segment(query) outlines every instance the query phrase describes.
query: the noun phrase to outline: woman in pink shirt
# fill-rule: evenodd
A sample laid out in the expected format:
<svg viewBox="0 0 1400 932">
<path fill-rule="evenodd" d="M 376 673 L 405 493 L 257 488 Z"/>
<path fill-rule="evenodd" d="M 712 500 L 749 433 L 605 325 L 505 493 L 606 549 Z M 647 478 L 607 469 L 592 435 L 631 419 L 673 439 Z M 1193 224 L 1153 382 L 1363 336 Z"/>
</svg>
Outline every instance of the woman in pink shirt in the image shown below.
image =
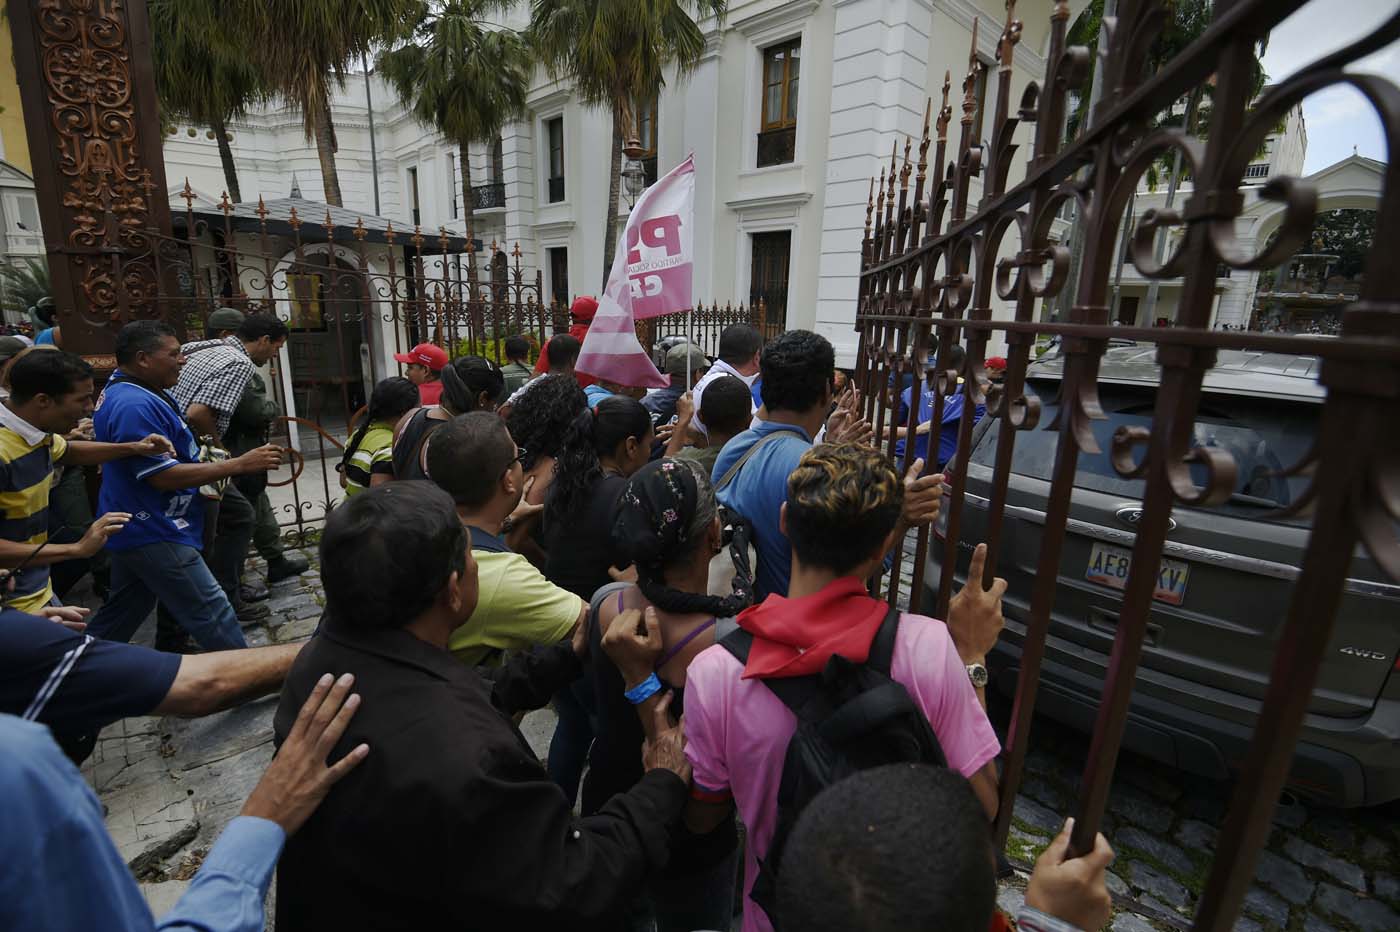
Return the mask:
<svg viewBox="0 0 1400 932">
<path fill-rule="evenodd" d="M 719 644 L 701 653 L 687 669 L 685 704 L 686 754 L 693 767 L 692 798 L 684 821 L 696 834 L 722 824 L 736 806 L 747 831 L 745 891 L 751 893 L 760 860 L 767 856 L 777 817 L 777 795 L 787 747 L 796 727 L 795 716 L 762 680 L 820 673 L 831 656 L 837 653 L 856 663 L 864 662 L 888 606 L 866 594 L 864 581 L 880 569 L 884 555 L 897 545 L 895 530 L 908 484 L 922 504 L 929 496 L 917 462 L 903 485 L 885 456 L 867 447 L 847 444 L 813 447 L 791 475 L 781 523 L 793 549 L 793 575 L 788 597 L 774 595 L 738 616 L 738 626 L 754 635 L 746 666 Z M 890 673 L 927 717 L 951 768 L 967 777 L 990 819 L 996 814 L 997 784 L 993 761 L 1000 747 L 971 676 L 1001 631 L 1000 596 L 1004 581 L 985 592 L 975 585 L 960 593 L 949 612 L 960 639 L 956 640 L 942 621 L 907 613 L 900 616 Z M 768 932 L 772 926 L 762 909 L 745 897 L 743 932 Z M 932 517 L 919 513 L 919 524 Z"/>
</svg>

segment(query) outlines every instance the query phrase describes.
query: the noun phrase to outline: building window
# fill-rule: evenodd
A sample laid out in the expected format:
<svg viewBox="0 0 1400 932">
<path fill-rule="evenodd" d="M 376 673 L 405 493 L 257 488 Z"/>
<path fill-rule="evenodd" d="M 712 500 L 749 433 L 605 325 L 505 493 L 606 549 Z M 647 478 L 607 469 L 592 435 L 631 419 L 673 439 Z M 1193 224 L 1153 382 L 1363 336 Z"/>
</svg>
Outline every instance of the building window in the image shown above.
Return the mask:
<svg viewBox="0 0 1400 932">
<path fill-rule="evenodd" d="M 451 199 L 451 218 L 456 219 L 459 215 L 459 186 L 456 179 L 456 158 L 454 153 L 448 151 L 446 155 L 447 173 L 447 178 Z"/>
<path fill-rule="evenodd" d="M 646 185 L 651 186 L 657 182 L 657 149 L 658 111 L 659 101 L 657 96 L 653 96 L 649 101 L 639 103 L 637 107 L 637 137 L 643 151 L 640 158 L 644 171 Z"/>
<path fill-rule="evenodd" d="M 761 167 L 794 162 L 800 65 L 800 39 L 764 49 L 761 126 L 758 141 L 757 165 Z"/>
<path fill-rule="evenodd" d="M 494 183 L 503 183 L 504 179 L 503 160 L 503 145 L 502 138 L 498 135 L 493 139 L 489 165 L 489 180 Z"/>
<path fill-rule="evenodd" d="M 409 199 L 412 222 L 416 225 L 421 225 L 420 201 L 419 194 L 418 171 L 416 167 L 408 167 L 407 171 Z"/>
<path fill-rule="evenodd" d="M 565 176 L 564 125 L 562 117 L 556 117 L 545 122 L 548 144 L 549 175 L 548 180 L 548 203 L 562 202 L 565 198 Z"/>
<path fill-rule="evenodd" d="M 752 251 L 750 297 L 750 304 L 755 305 L 761 300 L 765 306 L 764 329 L 765 337 L 772 336 L 786 329 L 786 309 L 791 243 L 791 230 L 755 233 L 751 235 Z"/>
<path fill-rule="evenodd" d="M 556 306 L 567 307 L 570 299 L 568 280 L 568 259 L 567 248 L 562 247 L 546 249 L 550 276 L 550 292 L 551 300 Z"/>
<path fill-rule="evenodd" d="M 1247 166 L 1244 177 L 1247 179 L 1266 179 L 1269 175 L 1269 165 L 1266 163 L 1255 163 Z"/>
<path fill-rule="evenodd" d="M 1121 326 L 1136 326 L 1139 303 L 1139 296 L 1120 296 L 1116 319 Z"/>
</svg>

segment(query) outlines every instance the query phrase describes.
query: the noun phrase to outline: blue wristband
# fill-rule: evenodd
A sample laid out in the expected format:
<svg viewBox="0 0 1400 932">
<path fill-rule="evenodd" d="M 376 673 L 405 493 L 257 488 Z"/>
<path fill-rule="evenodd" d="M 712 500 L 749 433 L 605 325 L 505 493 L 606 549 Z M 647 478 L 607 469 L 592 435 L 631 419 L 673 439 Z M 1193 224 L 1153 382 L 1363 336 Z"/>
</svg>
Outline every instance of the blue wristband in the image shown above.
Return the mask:
<svg viewBox="0 0 1400 932">
<path fill-rule="evenodd" d="M 632 705 L 639 705 L 663 689 L 658 676 L 653 672 L 640 684 L 624 692 L 625 697 Z"/>
</svg>

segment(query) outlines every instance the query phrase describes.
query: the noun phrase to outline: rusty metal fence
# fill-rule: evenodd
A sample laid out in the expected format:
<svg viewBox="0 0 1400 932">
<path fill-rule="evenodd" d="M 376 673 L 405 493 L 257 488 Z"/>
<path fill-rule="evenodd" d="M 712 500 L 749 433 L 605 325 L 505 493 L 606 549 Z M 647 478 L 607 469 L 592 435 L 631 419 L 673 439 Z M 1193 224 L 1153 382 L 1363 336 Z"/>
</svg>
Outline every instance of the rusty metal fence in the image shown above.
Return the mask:
<svg viewBox="0 0 1400 932">
<path fill-rule="evenodd" d="M 143 230 L 148 249 L 139 258 L 153 284 L 142 296 L 144 313 L 181 325 L 188 340 L 202 339 L 208 314 L 220 307 L 277 314 L 291 329 L 283 355 L 271 363 L 269 390 L 280 411 L 273 439 L 290 449 L 291 467 L 270 477 L 272 504 L 286 535 L 301 543 L 343 496 L 334 467 L 377 379 L 401 371 L 393 357 L 420 342 L 436 343 L 452 358 L 475 354 L 503 364 L 505 339 L 518 334 L 530 342 L 532 362 L 549 338 L 570 328 L 568 307 L 541 301 L 541 274 L 525 268 L 519 243 L 505 260 L 504 246 L 446 232 L 399 231 L 391 223 L 298 198 L 233 204 L 225 196 L 218 205 L 198 207 L 187 183 L 184 210 L 174 212 L 173 235 Z M 685 335 L 714 356 L 722 330 L 733 323 L 751 323 L 772 337 L 763 306 L 716 305 L 637 322 L 638 338 L 649 351 L 657 341 Z M 127 257 L 111 255 L 111 281 L 126 281 Z M 105 221 L 117 226 L 121 219 L 108 204 Z"/>
<path fill-rule="evenodd" d="M 1204 379 L 1223 349 L 1317 356 L 1324 399 L 1313 450 L 1283 475 L 1311 477 L 1306 491 L 1287 511 L 1311 514 L 1311 530 L 1249 747 L 1195 920 L 1196 929 L 1230 929 L 1253 876 L 1323 658 L 1354 552 L 1364 553 L 1389 577 L 1400 580 L 1400 434 L 1392 426 L 1400 401 L 1400 271 L 1388 253 L 1400 234 L 1396 163 L 1387 164 L 1375 236 L 1359 300 L 1344 310 L 1339 339 L 1209 329 L 1216 267 L 1269 270 L 1302 247 L 1316 211 L 1316 194 L 1296 178 L 1273 178 L 1257 190 L 1286 210 L 1280 235 L 1253 255 L 1236 240 L 1246 167 L 1282 114 L 1319 89 L 1349 84 L 1376 110 L 1391 155 L 1400 150 L 1400 90 L 1385 80 L 1343 68 L 1400 37 L 1400 12 L 1366 36 L 1303 69 L 1251 104 L 1255 44 L 1308 0 L 1215 0 L 1212 23 L 1199 38 L 1148 75 L 1149 51 L 1171 13 L 1163 0 L 1119 0 L 1107 50 L 1098 54 L 1104 92 L 1078 137 L 1064 141 L 1069 94 L 1084 94 L 1091 49 L 1068 46 L 1069 4 L 1053 7 L 1046 75 L 1028 86 L 1011 112 L 1012 53 L 1022 31 L 1011 2 L 998 48 L 996 104 L 987 145 L 980 140 L 975 61 L 963 86 L 960 137 L 949 143 L 948 80 L 930 136 L 929 116 L 914 159 L 910 140 L 870 187 L 859 294 L 857 386 L 864 387 L 867 413 L 894 455 L 899 388 L 906 378 L 923 385 L 930 358 L 949 360 L 954 343 L 966 346 L 962 367 L 933 372 L 933 425 L 957 383 L 999 423 L 987 516 L 985 587 L 996 573 L 1014 450 L 1032 430 L 1058 434 L 1001 782 L 998 843 L 1005 842 L 1024 765 L 1080 455 L 1103 453 L 1091 427 L 1106 417 L 1099 401 L 1100 363 L 1112 340 L 1154 347 L 1160 376 L 1149 426 L 1117 428 L 1108 452 L 1118 477 L 1145 480 L 1127 580 L 1074 813 L 1073 851 L 1087 851 L 1099 829 L 1125 727 L 1173 507 L 1219 504 L 1235 489 L 1236 464 L 1229 453 L 1192 436 Z M 1184 278 L 1175 328 L 1110 327 L 1110 280 L 1125 207 L 1152 161 L 1178 151 L 1195 187 L 1180 208 L 1147 212 L 1132 233 L 1131 259 L 1146 278 Z M 1041 404 L 1026 382 L 1037 338 L 1057 338 L 1064 367 L 1053 419 L 1041 424 Z M 1214 85 L 1208 138 L 1154 125 L 1154 119 L 1206 82 Z M 953 470 L 940 561 L 954 567 L 966 500 L 967 469 Z M 910 572 L 899 554 L 883 583 L 892 602 L 911 571 L 913 592 L 921 592 L 930 537 L 920 532 Z M 1082 261 L 1052 235 L 1055 217 L 1072 200 L 1082 232 Z M 1034 140 L 1022 182 L 1008 182 L 1018 126 L 1032 126 Z M 1069 288 L 1074 301 L 1067 320 L 1038 322 L 1037 307 Z M 1007 345 L 1004 382 L 993 385 L 984 363 L 996 334 Z M 1154 259 L 1154 237 L 1169 228 L 1181 233 L 1181 243 L 1163 263 Z M 976 409 L 967 403 L 958 422 L 957 449 L 970 450 Z M 944 571 L 932 600 L 940 617 L 949 605 L 953 573 Z M 1012 309 L 1011 319 L 993 319 L 993 294 Z M 918 405 L 909 404 L 908 432 L 918 424 Z"/>
</svg>

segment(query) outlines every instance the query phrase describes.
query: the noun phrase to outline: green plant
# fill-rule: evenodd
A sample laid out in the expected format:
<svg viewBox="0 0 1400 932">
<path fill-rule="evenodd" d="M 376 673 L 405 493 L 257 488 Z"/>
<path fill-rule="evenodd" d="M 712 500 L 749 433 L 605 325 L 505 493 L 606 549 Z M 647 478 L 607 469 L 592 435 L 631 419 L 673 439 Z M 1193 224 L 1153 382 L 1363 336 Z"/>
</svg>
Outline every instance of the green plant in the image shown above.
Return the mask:
<svg viewBox="0 0 1400 932">
<path fill-rule="evenodd" d="M 511 29 L 484 29 L 487 14 L 506 5 L 499 0 L 448 0 L 440 5 L 424 9 L 395 46 L 377 56 L 377 66 L 405 106 L 421 121 L 434 127 L 458 145 L 465 220 L 470 228 L 474 210 L 468 147 L 470 142 L 488 142 L 498 135 L 505 124 L 525 113 L 533 61 L 523 37 Z"/>
<path fill-rule="evenodd" d="M 151 35 L 151 60 L 162 111 L 167 123 L 175 117 L 209 127 L 217 144 L 229 197 L 236 203 L 242 199 L 226 123 L 245 114 L 248 104 L 267 98 L 267 84 L 249 45 L 249 33 L 236 25 L 229 5 L 218 0 L 148 0 Z M 189 136 L 197 135 L 191 126 Z"/>
<path fill-rule="evenodd" d="M 0 264 L 0 305 L 6 311 L 21 315 L 28 315 L 29 309 L 37 304 L 40 299 L 51 296 L 52 289 L 46 262 L 39 258 L 32 258 L 13 264 Z"/>
<path fill-rule="evenodd" d="M 727 0 L 695 0 L 694 4 L 671 0 L 533 0 L 528 38 L 551 77 L 570 80 L 579 99 L 586 104 L 610 108 L 613 125 L 608 204 L 604 217 L 603 289 L 611 269 L 617 241 L 616 206 L 620 197 L 623 135 L 635 133 L 635 102 L 652 99 L 664 83 L 663 70 L 671 67 L 680 81 L 696 68 L 705 49 L 705 37 L 696 21 L 713 18 L 721 26 L 727 13 Z"/>
<path fill-rule="evenodd" d="M 510 361 L 505 357 L 504 346 L 507 335 L 503 333 L 498 335 L 492 335 L 482 339 L 461 339 L 454 344 L 449 354 L 453 359 L 465 356 L 479 356 L 502 366 Z M 519 334 L 526 339 L 530 348 L 526 363 L 532 365 L 539 355 L 540 349 L 538 337 L 533 333 Z"/>
</svg>

